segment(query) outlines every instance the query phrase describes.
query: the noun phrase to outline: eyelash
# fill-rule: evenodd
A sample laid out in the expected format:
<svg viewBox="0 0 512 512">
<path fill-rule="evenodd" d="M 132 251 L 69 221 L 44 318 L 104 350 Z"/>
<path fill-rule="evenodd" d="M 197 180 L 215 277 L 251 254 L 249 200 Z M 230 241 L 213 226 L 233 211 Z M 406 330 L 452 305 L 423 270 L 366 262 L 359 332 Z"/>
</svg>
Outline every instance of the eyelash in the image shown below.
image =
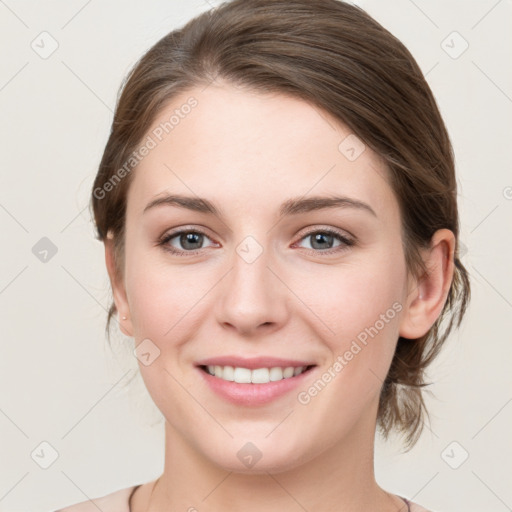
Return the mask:
<svg viewBox="0 0 512 512">
<path fill-rule="evenodd" d="M 310 231 L 302 236 L 299 241 L 300 241 L 314 234 L 326 234 L 331 235 L 341 241 L 343 245 L 325 250 L 305 249 L 310 253 L 317 255 L 319 254 L 328 256 L 334 253 L 342 252 L 355 245 L 356 243 L 354 239 L 348 238 L 337 231 L 329 228 L 323 228 Z M 174 255 L 181 256 L 192 256 L 200 253 L 204 249 L 199 249 L 191 251 L 186 251 L 178 250 L 168 245 L 167 245 L 169 241 L 176 237 L 186 233 L 190 234 L 190 233 L 203 235 L 209 238 L 205 232 L 195 229 L 183 229 L 178 231 L 172 232 L 165 235 L 158 241 L 157 245 L 161 247 L 166 251 Z"/>
</svg>

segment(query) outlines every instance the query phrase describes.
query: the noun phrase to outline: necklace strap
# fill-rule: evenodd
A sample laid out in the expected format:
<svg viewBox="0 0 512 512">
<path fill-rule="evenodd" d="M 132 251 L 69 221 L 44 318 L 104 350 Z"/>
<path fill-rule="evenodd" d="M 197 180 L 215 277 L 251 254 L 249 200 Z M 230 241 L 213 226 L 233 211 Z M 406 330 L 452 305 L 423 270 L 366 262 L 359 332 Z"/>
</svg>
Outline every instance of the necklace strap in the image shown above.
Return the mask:
<svg viewBox="0 0 512 512">
<path fill-rule="evenodd" d="M 136 486 L 135 486 L 131 493 L 130 493 L 128 501 L 129 512 L 131 512 L 131 500 L 134 493 L 141 485 L 140 484 Z M 404 501 L 407 506 L 407 512 L 411 512 L 410 509 L 410 501 L 405 498 L 401 496 L 397 496 Z M 153 488 L 154 491 L 154 487 L 157 485 L 155 483 L 155 485 Z"/>
<path fill-rule="evenodd" d="M 128 501 L 128 506 L 129 512 L 131 512 L 131 503 L 132 497 L 134 493 L 141 485 L 141 484 L 135 486 L 129 496 Z"/>
<path fill-rule="evenodd" d="M 401 496 L 398 496 L 406 503 L 407 507 L 407 512 L 410 512 L 410 501 L 405 498 Z"/>
</svg>

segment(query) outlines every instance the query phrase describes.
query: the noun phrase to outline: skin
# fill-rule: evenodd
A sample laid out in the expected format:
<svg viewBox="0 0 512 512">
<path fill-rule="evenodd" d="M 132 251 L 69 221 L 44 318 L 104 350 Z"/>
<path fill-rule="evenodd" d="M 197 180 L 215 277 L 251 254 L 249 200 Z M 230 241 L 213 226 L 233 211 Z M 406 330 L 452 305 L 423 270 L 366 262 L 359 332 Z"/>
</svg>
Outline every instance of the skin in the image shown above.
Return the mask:
<svg viewBox="0 0 512 512">
<path fill-rule="evenodd" d="M 399 335 L 413 339 L 425 335 L 442 310 L 453 275 L 454 236 L 450 230 L 438 230 L 423 258 L 431 273 L 420 280 L 408 274 L 403 253 L 399 208 L 381 159 L 368 148 L 352 162 L 337 148 L 351 130 L 325 112 L 301 100 L 290 97 L 253 92 L 218 81 L 206 88 L 194 88 L 173 99 L 158 116 L 148 134 L 192 95 L 199 103 L 139 164 L 128 192 L 126 222 L 126 249 L 123 273 L 115 272 L 111 239 L 105 242 L 105 256 L 112 287 L 122 329 L 137 344 L 148 337 L 161 353 L 148 367 L 139 361 L 140 370 L 150 395 L 165 417 L 165 467 L 161 477 L 138 488 L 132 499 L 132 511 L 185 510 L 304 511 L 406 510 L 403 501 L 378 486 L 373 471 L 374 439 L 379 392 L 390 365 Z M 217 396 L 203 381 L 194 365 L 198 359 L 229 354 L 248 356 L 266 355 L 315 361 L 317 365 L 303 385 L 266 405 L 254 407 L 234 405 Z M 402 308 L 335 377 L 306 405 L 299 403 L 296 393 L 306 390 L 346 352 L 359 333 L 376 322 L 396 302 Z M 350 207 L 321 210 L 280 218 L 279 205 L 293 197 L 328 196 L 334 194 L 347 196 L 369 204 L 376 214 Z M 173 255 L 157 244 L 160 237 L 178 227 L 201 229 L 206 234 L 197 254 Z M 150 201 L 166 192 L 207 198 L 223 212 L 223 218 L 167 205 L 142 212 Z M 310 235 L 329 227 L 357 241 L 349 247 L 336 238 L 317 249 Z M 249 235 L 260 244 L 263 253 L 250 264 L 235 249 Z M 236 453 L 250 440 L 263 455 L 251 469 L 243 466 Z M 178 236 L 166 245 L 186 251 Z"/>
</svg>

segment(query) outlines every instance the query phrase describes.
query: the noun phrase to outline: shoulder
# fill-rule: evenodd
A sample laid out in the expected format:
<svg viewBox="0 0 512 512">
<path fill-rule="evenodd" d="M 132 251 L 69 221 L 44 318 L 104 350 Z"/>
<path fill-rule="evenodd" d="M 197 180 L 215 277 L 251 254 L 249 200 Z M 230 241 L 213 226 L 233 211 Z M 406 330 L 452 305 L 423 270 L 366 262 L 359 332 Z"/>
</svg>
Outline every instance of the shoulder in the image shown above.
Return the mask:
<svg viewBox="0 0 512 512">
<path fill-rule="evenodd" d="M 132 486 L 130 487 L 118 490 L 106 495 L 88 500 L 77 503 L 55 511 L 53 512 L 98 512 L 99 509 L 103 512 L 129 512 L 129 505 L 128 501 L 131 494 L 137 486 Z"/>
<path fill-rule="evenodd" d="M 410 501 L 409 502 L 410 508 L 410 512 L 434 512 L 430 510 L 425 508 L 417 503 Z"/>
<path fill-rule="evenodd" d="M 406 498 L 399 494 L 394 495 L 399 499 L 406 503 L 407 503 L 407 507 L 405 504 L 402 504 L 400 508 L 400 512 L 405 512 L 406 507 L 408 511 L 413 512 L 434 512 L 433 510 L 427 509 L 421 505 L 411 500 Z"/>
</svg>

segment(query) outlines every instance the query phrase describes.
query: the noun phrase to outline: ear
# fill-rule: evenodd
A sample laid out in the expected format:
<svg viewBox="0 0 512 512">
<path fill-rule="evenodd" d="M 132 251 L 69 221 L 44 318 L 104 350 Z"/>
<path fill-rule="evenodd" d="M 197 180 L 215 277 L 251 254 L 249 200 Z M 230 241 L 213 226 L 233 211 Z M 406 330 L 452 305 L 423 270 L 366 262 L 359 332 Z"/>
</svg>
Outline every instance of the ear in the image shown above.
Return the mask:
<svg viewBox="0 0 512 512">
<path fill-rule="evenodd" d="M 130 311 L 125 288 L 123 280 L 120 277 L 115 265 L 114 246 L 114 242 L 110 232 L 104 240 L 105 246 L 105 260 L 115 303 L 118 314 L 118 321 L 122 332 L 129 337 L 133 337 L 133 327 L 131 321 Z M 126 320 L 122 320 L 125 315 Z"/>
<path fill-rule="evenodd" d="M 422 255 L 427 271 L 421 278 L 414 278 L 409 281 L 409 287 L 405 310 L 402 316 L 399 333 L 401 337 L 412 339 L 419 338 L 427 333 L 439 316 L 445 304 L 453 277 L 454 269 L 454 259 L 455 237 L 452 231 L 447 229 L 439 229 L 432 237 L 430 247 L 422 251 Z"/>
</svg>

